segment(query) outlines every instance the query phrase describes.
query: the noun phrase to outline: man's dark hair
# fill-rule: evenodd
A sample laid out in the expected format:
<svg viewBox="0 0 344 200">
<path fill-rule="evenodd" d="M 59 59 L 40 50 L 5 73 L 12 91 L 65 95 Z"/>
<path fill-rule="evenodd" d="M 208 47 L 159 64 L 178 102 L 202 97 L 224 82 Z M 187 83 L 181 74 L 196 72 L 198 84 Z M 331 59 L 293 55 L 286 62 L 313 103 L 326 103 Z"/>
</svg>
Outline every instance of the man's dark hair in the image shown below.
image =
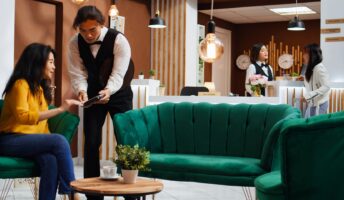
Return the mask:
<svg viewBox="0 0 344 200">
<path fill-rule="evenodd" d="M 256 45 L 255 43 L 251 49 L 251 55 L 250 57 L 251 63 L 256 63 L 257 59 L 258 60 L 261 48 L 265 45 L 262 43 L 257 43 Z"/>
<path fill-rule="evenodd" d="M 104 25 L 105 21 L 104 17 L 100 11 L 94 6 L 82 6 L 78 11 L 73 23 L 73 28 L 77 29 L 76 28 L 82 23 L 88 20 L 96 20 L 99 24 Z"/>
</svg>

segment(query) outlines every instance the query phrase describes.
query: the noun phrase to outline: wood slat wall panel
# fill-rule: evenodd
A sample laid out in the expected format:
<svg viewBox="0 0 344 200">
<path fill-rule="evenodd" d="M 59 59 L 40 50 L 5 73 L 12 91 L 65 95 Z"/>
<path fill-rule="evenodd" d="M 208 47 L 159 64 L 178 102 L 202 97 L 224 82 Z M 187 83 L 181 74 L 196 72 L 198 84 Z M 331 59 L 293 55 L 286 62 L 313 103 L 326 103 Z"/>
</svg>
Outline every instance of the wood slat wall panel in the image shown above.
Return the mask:
<svg viewBox="0 0 344 200">
<path fill-rule="evenodd" d="M 152 29 L 152 68 L 156 70 L 157 74 L 156 75 L 159 80 L 166 86 L 167 95 L 179 95 L 181 89 L 185 83 L 185 32 L 186 0 L 176 0 L 172 1 L 168 0 L 160 0 L 159 5 L 160 15 L 165 21 L 167 28 L 163 29 Z M 152 0 L 152 13 L 156 13 L 157 0 Z"/>
</svg>

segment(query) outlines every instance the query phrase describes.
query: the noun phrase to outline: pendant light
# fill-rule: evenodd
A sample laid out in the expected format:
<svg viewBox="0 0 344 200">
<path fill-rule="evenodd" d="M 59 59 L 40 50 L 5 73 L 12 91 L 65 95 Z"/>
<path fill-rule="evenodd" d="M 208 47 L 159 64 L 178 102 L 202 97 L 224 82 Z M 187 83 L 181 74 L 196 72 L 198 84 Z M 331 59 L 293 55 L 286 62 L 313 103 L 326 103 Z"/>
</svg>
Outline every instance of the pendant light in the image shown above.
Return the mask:
<svg viewBox="0 0 344 200">
<path fill-rule="evenodd" d="M 296 16 L 291 20 L 290 20 L 288 24 L 288 28 L 286 28 L 290 31 L 303 31 L 305 30 L 305 26 L 303 22 L 303 21 L 300 20 L 298 14 L 298 5 L 297 0 L 296 1 Z"/>
<path fill-rule="evenodd" d="M 149 25 L 147 26 L 150 28 L 166 28 L 165 21 L 160 17 L 159 4 L 159 0 L 157 0 L 157 7 L 156 11 L 157 10 L 155 14 L 155 17 L 151 18 L 150 21 Z"/>
<path fill-rule="evenodd" d="M 72 0 L 73 3 L 77 5 L 80 5 L 86 2 L 88 0 Z"/>
<path fill-rule="evenodd" d="M 108 15 L 111 17 L 117 17 L 119 14 L 119 12 L 115 3 L 115 0 L 112 0 L 112 6 L 111 4 L 110 8 L 108 12 Z"/>
<path fill-rule="evenodd" d="M 209 23 L 208 21 L 208 26 L 207 33 L 206 37 L 200 42 L 199 47 L 199 52 L 200 58 L 206 62 L 211 63 L 220 58 L 224 51 L 224 47 L 221 41 L 216 37 L 215 32 L 215 23 L 213 19 L 213 1 L 215 0 L 212 0 L 211 5 L 211 15 Z"/>
</svg>

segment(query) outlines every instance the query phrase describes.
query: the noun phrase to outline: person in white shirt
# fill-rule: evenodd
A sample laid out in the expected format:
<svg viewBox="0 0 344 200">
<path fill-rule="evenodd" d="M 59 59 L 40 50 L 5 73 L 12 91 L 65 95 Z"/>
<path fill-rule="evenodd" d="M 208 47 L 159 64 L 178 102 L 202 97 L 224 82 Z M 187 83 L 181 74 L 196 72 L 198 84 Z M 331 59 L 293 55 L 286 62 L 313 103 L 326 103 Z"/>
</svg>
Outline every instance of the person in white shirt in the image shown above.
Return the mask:
<svg viewBox="0 0 344 200">
<path fill-rule="evenodd" d="M 249 84 L 249 78 L 253 75 L 259 74 L 267 77 L 268 81 L 272 81 L 273 79 L 273 71 L 271 66 L 267 64 L 268 56 L 268 51 L 265 45 L 261 43 L 256 43 L 258 44 L 254 44 L 251 50 L 251 56 L 250 54 L 251 63 L 248 68 L 246 72 L 245 88 L 247 93 L 247 95 L 251 96 L 253 92 Z M 265 93 L 265 90 L 262 90 L 262 94 L 264 97 Z"/>
<path fill-rule="evenodd" d="M 117 113 L 125 112 L 132 109 L 132 104 L 133 94 L 130 85 L 134 71 L 134 67 L 131 58 L 131 48 L 125 36 L 119 32 L 113 29 L 109 29 L 104 26 L 105 21 L 104 17 L 98 9 L 94 6 L 85 6 L 80 8 L 74 20 L 73 27 L 79 31 L 70 41 L 68 54 L 69 64 L 68 71 L 70 76 L 72 88 L 78 97 L 80 101 L 84 102 L 93 97 L 98 95 L 102 95 L 101 99 L 90 107 L 84 109 L 84 132 L 85 136 L 84 149 L 84 177 L 98 177 L 100 174 L 99 153 L 99 149 L 102 139 L 101 135 L 103 126 L 107 113 L 112 117 Z M 92 196 L 88 196 L 88 199 L 103 199 L 102 197 Z"/>
<path fill-rule="evenodd" d="M 304 48 L 303 53 L 303 62 L 307 67 L 305 74 L 304 84 L 305 86 L 305 90 L 304 97 L 308 104 L 307 109 L 305 115 L 306 118 L 312 116 L 320 114 L 325 114 L 327 113 L 329 97 L 330 92 L 329 81 L 329 74 L 326 68 L 322 63 L 323 56 L 322 55 L 322 51 L 318 44 L 309 44 Z"/>
</svg>

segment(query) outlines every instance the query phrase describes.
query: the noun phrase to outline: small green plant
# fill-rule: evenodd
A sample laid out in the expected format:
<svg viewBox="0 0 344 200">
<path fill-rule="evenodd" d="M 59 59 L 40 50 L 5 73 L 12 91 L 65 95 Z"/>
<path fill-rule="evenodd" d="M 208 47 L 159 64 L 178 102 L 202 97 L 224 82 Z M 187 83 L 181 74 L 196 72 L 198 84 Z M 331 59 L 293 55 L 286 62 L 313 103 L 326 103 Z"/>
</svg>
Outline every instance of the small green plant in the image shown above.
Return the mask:
<svg viewBox="0 0 344 200">
<path fill-rule="evenodd" d="M 150 162 L 150 152 L 145 149 L 146 148 L 141 148 L 137 145 L 133 146 L 134 147 L 127 145 L 117 145 L 115 150 L 117 154 L 117 158 L 114 161 L 118 167 L 119 167 L 126 170 L 132 170 L 147 171 L 151 170 L 148 167 L 148 166 Z"/>
<path fill-rule="evenodd" d="M 296 77 L 300 75 L 296 72 L 292 72 L 291 76 L 294 77 Z"/>
<path fill-rule="evenodd" d="M 144 73 L 142 71 L 138 74 L 140 75 L 144 75 Z"/>
<path fill-rule="evenodd" d="M 155 76 L 155 70 L 154 69 L 150 69 L 149 72 L 150 77 L 151 76 Z"/>
</svg>

